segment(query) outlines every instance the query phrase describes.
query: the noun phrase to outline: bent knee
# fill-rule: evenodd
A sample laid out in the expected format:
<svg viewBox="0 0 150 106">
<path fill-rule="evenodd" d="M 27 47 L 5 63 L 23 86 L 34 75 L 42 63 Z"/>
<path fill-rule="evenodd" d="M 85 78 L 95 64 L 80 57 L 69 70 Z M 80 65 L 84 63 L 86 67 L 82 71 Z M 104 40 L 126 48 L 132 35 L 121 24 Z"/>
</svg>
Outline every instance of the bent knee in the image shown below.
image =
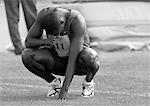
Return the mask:
<svg viewBox="0 0 150 106">
<path fill-rule="evenodd" d="M 98 70 L 100 65 L 99 61 L 99 57 L 96 51 L 91 48 L 86 48 L 82 50 L 79 54 L 77 61 L 77 65 L 85 69 L 96 70 Z"/>
<path fill-rule="evenodd" d="M 24 64 L 28 64 L 32 61 L 33 51 L 30 49 L 25 49 L 22 53 L 22 61 Z"/>
</svg>

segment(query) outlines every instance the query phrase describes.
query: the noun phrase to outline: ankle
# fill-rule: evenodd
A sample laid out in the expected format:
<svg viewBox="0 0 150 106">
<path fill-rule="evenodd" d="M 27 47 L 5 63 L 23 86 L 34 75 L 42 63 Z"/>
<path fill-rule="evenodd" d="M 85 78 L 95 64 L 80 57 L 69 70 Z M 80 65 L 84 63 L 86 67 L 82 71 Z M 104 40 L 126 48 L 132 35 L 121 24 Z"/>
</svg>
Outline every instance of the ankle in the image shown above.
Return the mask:
<svg viewBox="0 0 150 106">
<path fill-rule="evenodd" d="M 56 79 L 56 77 L 52 76 L 53 77 L 49 77 L 47 81 L 49 83 L 50 83 Z"/>
<path fill-rule="evenodd" d="M 95 84 L 93 80 L 89 81 L 84 80 L 83 83 L 83 85 L 94 85 Z"/>
</svg>

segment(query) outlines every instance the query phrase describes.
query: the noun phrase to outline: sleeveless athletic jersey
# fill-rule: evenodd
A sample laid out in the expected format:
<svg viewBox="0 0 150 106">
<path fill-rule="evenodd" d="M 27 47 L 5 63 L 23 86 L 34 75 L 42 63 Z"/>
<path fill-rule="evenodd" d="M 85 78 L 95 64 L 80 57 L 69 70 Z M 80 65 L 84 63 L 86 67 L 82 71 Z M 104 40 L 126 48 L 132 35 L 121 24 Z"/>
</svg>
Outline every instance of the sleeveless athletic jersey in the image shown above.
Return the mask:
<svg viewBox="0 0 150 106">
<path fill-rule="evenodd" d="M 70 32 L 70 26 L 76 15 L 77 16 L 79 14 L 81 14 L 76 10 L 67 10 L 70 11 L 69 15 L 68 15 L 66 24 L 64 30 L 63 34 L 60 36 L 56 36 L 48 35 L 47 33 L 47 38 L 52 39 L 53 39 L 54 42 L 53 43 L 55 51 L 57 52 L 60 57 L 63 57 L 68 56 L 69 52 L 70 43 L 70 39 L 68 39 L 72 36 Z M 84 44 L 83 46 L 89 47 L 90 45 L 90 43 L 88 33 L 86 33 L 84 39 Z M 46 9 L 49 9 L 49 12 L 54 12 L 58 9 L 56 8 L 64 8 L 62 7 L 51 7 Z"/>
</svg>

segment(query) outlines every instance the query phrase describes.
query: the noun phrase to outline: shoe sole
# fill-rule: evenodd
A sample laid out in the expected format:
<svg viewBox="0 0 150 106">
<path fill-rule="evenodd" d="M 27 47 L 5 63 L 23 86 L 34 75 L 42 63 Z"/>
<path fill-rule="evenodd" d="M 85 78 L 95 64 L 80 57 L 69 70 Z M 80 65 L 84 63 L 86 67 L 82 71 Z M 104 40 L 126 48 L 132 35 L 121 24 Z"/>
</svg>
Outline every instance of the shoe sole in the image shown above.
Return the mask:
<svg viewBox="0 0 150 106">
<path fill-rule="evenodd" d="M 95 96 L 94 95 L 94 91 L 93 93 L 92 91 L 90 95 L 86 95 L 82 93 L 81 96 L 86 98 L 91 97 Z"/>
</svg>

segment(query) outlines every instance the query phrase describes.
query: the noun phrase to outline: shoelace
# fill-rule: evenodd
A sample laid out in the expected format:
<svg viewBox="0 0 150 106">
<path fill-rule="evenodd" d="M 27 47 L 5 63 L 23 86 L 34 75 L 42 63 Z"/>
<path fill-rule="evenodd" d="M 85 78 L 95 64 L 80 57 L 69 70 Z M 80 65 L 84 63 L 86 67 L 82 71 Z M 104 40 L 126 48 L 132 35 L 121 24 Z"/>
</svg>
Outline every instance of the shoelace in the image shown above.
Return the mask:
<svg viewBox="0 0 150 106">
<path fill-rule="evenodd" d="M 59 93 L 61 88 L 55 88 L 54 90 L 55 92 L 48 96 L 54 96 Z"/>
<path fill-rule="evenodd" d="M 85 89 L 89 91 L 94 88 L 94 84 L 93 86 L 89 85 L 91 86 L 88 85 L 84 85 L 83 89 Z"/>
</svg>

